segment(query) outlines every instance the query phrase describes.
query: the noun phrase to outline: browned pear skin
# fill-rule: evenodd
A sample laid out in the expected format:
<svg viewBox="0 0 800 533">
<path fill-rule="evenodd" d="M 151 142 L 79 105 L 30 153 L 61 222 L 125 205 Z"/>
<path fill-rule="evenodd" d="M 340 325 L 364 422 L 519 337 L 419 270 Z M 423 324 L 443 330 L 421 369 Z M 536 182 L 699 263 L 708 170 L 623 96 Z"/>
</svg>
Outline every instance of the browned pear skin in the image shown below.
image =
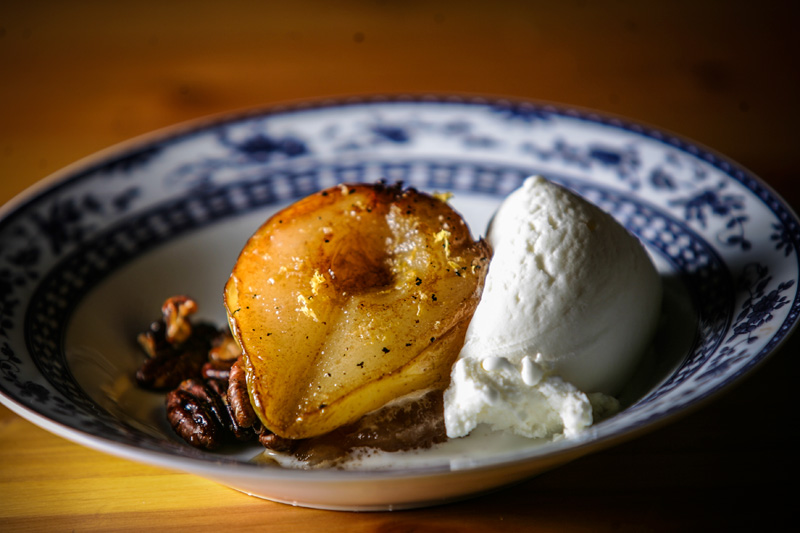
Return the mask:
<svg viewBox="0 0 800 533">
<path fill-rule="evenodd" d="M 474 241 L 464 220 L 444 200 L 399 185 L 357 184 L 337 186 L 306 197 L 269 218 L 247 242 L 225 287 L 225 303 L 232 332 L 242 348 L 251 402 L 263 425 L 281 437 L 298 439 L 321 435 L 353 421 L 396 398 L 418 390 L 445 387 L 481 293 L 491 251 L 484 240 Z"/>
</svg>

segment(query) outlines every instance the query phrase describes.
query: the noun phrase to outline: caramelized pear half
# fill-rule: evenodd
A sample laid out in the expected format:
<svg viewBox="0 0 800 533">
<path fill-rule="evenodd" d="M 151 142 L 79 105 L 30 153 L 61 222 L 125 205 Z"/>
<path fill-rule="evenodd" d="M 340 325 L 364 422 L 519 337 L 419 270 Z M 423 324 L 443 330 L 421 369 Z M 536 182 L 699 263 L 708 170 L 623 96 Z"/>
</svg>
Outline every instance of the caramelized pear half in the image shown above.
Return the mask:
<svg viewBox="0 0 800 533">
<path fill-rule="evenodd" d="M 466 329 L 480 297 L 491 251 L 484 240 L 473 241 L 465 221 L 443 200 L 411 189 L 381 184 L 336 186 L 302 199 L 268 219 L 247 242 L 225 287 L 225 303 L 232 332 L 242 348 L 251 403 L 265 427 L 284 438 L 299 439 L 325 434 L 399 397 L 417 390 L 447 387 L 451 367 L 463 343 Z"/>
</svg>

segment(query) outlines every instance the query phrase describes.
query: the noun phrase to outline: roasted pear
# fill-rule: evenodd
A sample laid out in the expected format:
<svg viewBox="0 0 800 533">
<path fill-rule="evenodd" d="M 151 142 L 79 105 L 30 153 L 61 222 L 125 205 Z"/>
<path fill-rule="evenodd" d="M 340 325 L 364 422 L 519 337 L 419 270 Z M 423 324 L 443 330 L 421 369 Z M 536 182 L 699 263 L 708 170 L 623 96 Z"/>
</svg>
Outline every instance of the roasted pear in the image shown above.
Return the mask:
<svg viewBox="0 0 800 533">
<path fill-rule="evenodd" d="M 225 303 L 231 328 L 242 349 L 251 403 L 265 427 L 282 437 L 296 439 L 322 435 L 352 421 L 394 399 L 417 390 L 447 387 L 451 367 L 462 345 L 465 332 L 481 294 L 491 250 L 483 240 L 474 241 L 464 220 L 442 199 L 396 185 L 358 184 L 337 186 L 309 196 L 270 217 L 248 241 L 240 255 L 225 288 Z"/>
</svg>

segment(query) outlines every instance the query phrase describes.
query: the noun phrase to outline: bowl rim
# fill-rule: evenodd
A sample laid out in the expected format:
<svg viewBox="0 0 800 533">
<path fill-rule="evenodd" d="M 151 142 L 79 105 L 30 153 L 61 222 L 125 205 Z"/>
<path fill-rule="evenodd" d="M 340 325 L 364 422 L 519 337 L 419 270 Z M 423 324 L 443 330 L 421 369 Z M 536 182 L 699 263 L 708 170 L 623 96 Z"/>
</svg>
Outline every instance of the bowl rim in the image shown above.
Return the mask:
<svg viewBox="0 0 800 533">
<path fill-rule="evenodd" d="M 721 170 L 755 195 L 760 190 L 781 206 L 795 223 L 798 218 L 791 206 L 767 183 L 745 168 L 704 145 L 677 134 L 612 114 L 572 106 L 518 98 L 461 94 L 423 94 L 355 95 L 320 99 L 307 99 L 217 113 L 188 120 L 136 136 L 79 159 L 23 190 L 0 207 L 0 230 L 11 215 L 89 173 L 128 153 L 156 144 L 167 144 L 188 138 L 211 128 L 252 118 L 322 109 L 371 104 L 413 104 L 417 103 L 519 106 L 542 110 L 574 119 L 607 125 L 627 130 L 684 151 L 693 146 L 692 154 L 706 156 L 706 162 Z M 503 456 L 469 468 L 474 471 L 534 460 L 541 457 L 574 457 L 630 439 L 672 422 L 695 411 L 741 382 L 776 353 L 796 331 L 799 323 L 796 319 L 776 343 L 753 355 L 749 365 L 689 403 L 619 433 L 600 435 L 591 429 L 585 433 L 587 438 L 543 445 L 540 451 L 508 454 L 516 457 Z M 83 445 L 114 455 L 141 462 L 143 452 L 149 459 L 144 462 L 174 469 L 202 470 L 221 464 L 207 459 L 182 456 L 160 451 L 148 450 L 66 426 L 16 401 L 0 387 L 0 401 L 17 414 L 56 434 Z M 298 472 L 307 480 L 327 480 L 331 475 L 337 480 L 360 480 L 378 477 L 391 479 L 448 473 L 453 470 L 423 466 L 400 470 L 306 470 L 269 469 L 269 478 L 294 478 Z M 235 469 L 240 475 L 262 477 L 266 471 L 262 465 L 223 463 L 227 469 Z"/>
</svg>

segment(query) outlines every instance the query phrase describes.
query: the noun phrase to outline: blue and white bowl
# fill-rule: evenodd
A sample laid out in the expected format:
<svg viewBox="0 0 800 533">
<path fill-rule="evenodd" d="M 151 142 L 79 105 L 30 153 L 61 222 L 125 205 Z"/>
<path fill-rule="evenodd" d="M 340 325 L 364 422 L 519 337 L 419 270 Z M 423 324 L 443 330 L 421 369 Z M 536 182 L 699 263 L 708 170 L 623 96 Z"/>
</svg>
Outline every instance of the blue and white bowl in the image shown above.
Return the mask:
<svg viewBox="0 0 800 533">
<path fill-rule="evenodd" d="M 361 510 L 415 507 L 464 497 L 523 479 L 666 422 L 732 384 L 764 360 L 788 337 L 798 319 L 798 220 L 787 205 L 760 180 L 728 159 L 676 136 L 621 119 L 573 109 L 517 101 L 433 97 L 356 99 L 260 110 L 174 128 L 111 149 L 70 167 L 0 209 L 0 399 L 12 410 L 52 432 L 95 449 L 137 461 L 194 473 L 261 497 L 312 507 Z M 131 377 L 142 358 L 134 338 L 157 315 L 161 302 L 172 294 L 190 294 L 200 303 L 202 317 L 223 325 L 222 288 L 244 241 L 270 213 L 310 193 L 341 182 L 400 181 L 423 190 L 454 192 L 453 205 L 463 213 L 475 233 L 481 233 L 502 198 L 535 173 L 567 186 L 611 213 L 645 243 L 665 281 L 664 321 L 654 347 L 622 398 L 626 409 L 575 438 L 474 454 L 469 452 L 369 470 L 292 470 L 253 462 L 258 446 L 209 453 L 193 449 L 176 438 L 165 421 L 162 396 L 137 390 Z"/>
</svg>

